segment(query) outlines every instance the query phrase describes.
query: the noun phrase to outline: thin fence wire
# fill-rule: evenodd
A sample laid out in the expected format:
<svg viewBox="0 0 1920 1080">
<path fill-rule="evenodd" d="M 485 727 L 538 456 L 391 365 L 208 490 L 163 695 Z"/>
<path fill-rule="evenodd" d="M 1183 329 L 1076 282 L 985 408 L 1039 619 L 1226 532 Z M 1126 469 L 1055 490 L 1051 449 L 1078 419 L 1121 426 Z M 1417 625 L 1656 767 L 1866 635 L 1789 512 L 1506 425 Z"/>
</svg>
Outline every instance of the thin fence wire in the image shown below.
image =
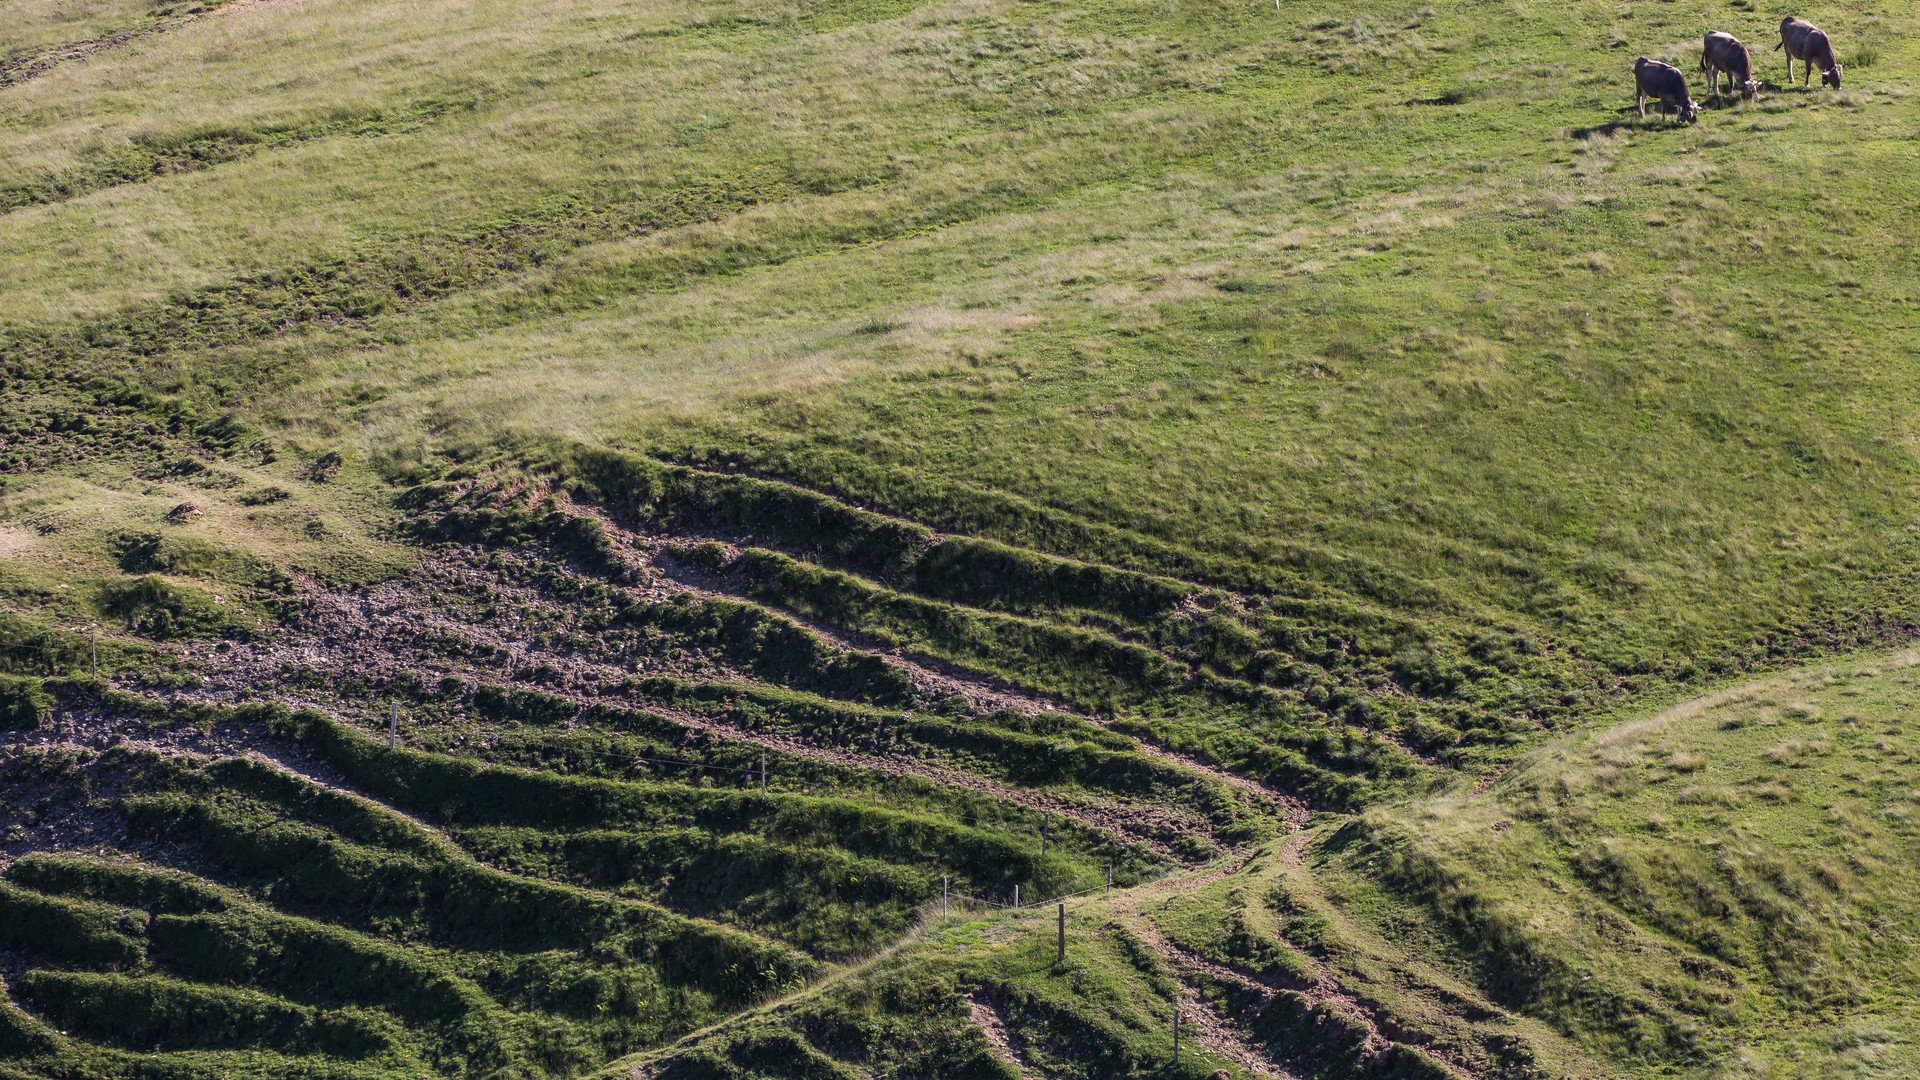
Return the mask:
<svg viewBox="0 0 1920 1080">
<path fill-rule="evenodd" d="M 1089 888 L 1062 894 L 1045 899 L 1016 904 L 977 897 L 955 891 L 948 894 L 950 898 L 961 900 L 973 904 L 1005 910 L 1023 910 L 1042 907 L 1094 893 L 1108 888 L 1104 882 Z"/>
</svg>

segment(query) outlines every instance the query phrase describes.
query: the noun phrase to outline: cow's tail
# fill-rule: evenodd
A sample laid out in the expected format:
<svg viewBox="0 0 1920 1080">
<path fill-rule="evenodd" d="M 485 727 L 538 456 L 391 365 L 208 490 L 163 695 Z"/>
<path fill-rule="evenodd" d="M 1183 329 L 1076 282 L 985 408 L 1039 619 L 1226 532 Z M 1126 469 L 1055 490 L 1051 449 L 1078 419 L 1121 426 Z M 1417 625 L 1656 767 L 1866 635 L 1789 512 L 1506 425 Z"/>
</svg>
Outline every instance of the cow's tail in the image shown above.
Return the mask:
<svg viewBox="0 0 1920 1080">
<path fill-rule="evenodd" d="M 1771 51 L 1779 51 L 1784 45 L 1786 43 L 1783 35 Z"/>
</svg>

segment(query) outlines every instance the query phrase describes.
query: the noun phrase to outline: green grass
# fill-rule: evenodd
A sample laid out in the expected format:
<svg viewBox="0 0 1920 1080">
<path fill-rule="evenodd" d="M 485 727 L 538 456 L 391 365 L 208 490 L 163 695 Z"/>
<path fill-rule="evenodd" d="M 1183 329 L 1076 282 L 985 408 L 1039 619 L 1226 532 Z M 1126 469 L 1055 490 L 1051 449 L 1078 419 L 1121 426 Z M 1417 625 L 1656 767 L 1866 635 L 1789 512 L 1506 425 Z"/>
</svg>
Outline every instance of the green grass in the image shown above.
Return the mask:
<svg viewBox="0 0 1920 1080">
<path fill-rule="evenodd" d="M 1883 931 L 1909 922 L 1916 870 L 1907 840 L 1914 764 L 1910 750 L 1911 656 L 1859 660 L 1717 694 L 1639 721 L 1554 745 L 1533 756 L 1484 796 L 1447 798 L 1377 813 L 1328 841 L 1327 857 L 1357 909 L 1392 924 L 1371 877 L 1426 901 L 1434 927 L 1455 937 L 1460 967 L 1582 1038 L 1648 1059 L 1710 1060 L 1728 1052 L 1729 1075 L 1798 1074 L 1831 1053 L 1836 1074 L 1896 1074 L 1909 1068 L 1912 985 L 1906 939 Z"/>
<path fill-rule="evenodd" d="M 1048 1076 L 1171 1076 L 1163 1030 L 1180 983 L 1304 1077 L 1423 1075 L 1429 1044 L 1490 1075 L 1875 1076 L 1912 1070 L 1906 671 L 1855 656 L 1914 636 L 1914 92 L 1920 19 L 1847 1 L 1809 10 L 1848 62 L 1845 93 L 1781 86 L 1769 15 L 1748 5 L 1193 3 L 600 0 L 196 4 L 11 0 L 0 45 L 0 727 L 35 741 L 104 715 L 127 738 L 238 731 L 325 765 L 361 794 L 332 794 L 234 757 L 7 746 L 8 853 L 74 845 L 62 815 L 137 825 L 139 863 L 16 859 L 7 868 L 5 1067 L 47 1076 L 581 1074 L 639 1052 L 665 1076 L 1008 1075 L 962 1001 L 977 987 Z M 329 672 L 283 657 L 238 713 L 196 701 L 231 650 L 302 639 L 314 595 L 433 579 L 426 559 L 487 578 L 423 605 L 469 622 L 382 640 L 380 662 Z M 1761 100 L 1716 103 L 1689 127 L 1634 116 L 1626 66 L 1641 53 L 1691 67 L 1702 29 L 1729 29 L 1758 49 Z M 924 924 L 941 874 L 976 892 L 1067 890 L 1114 866 L 1129 889 L 1171 889 L 1157 913 L 1105 900 L 1065 966 L 1023 914 Z M 1112 829 L 1063 824 L 1046 856 L 1015 793 L 1155 819 L 1157 854 Z M 1297 864 L 1273 816 L 1164 753 L 1236 772 L 1321 810 Z M 1089 715 L 980 708 L 932 687 L 919 663 Z M 1372 1055 L 1321 981 L 1427 1037 Z M 1173 862 L 1262 844 L 1248 868 L 1194 891 L 1159 882 Z M 1282 983 L 1270 1000 L 1155 953 L 1151 936 Z M 654 560 L 711 591 L 636 590 L 631 559 Z M 1645 718 L 1715 688 L 1788 670 L 1773 689 Z M 408 745 L 391 752 L 365 734 L 397 700 L 410 709 Z M 780 778 L 768 803 L 739 782 L 763 755 Z M 977 791 L 900 773 L 964 775 Z"/>
</svg>

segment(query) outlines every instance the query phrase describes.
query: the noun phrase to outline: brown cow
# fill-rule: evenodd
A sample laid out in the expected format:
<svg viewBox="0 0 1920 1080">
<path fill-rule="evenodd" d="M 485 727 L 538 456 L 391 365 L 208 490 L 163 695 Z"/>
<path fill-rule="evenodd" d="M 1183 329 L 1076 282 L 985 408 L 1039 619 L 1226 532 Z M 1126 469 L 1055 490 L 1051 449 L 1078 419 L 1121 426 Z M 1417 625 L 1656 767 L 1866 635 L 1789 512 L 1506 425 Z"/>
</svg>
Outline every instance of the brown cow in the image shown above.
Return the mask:
<svg viewBox="0 0 1920 1080">
<path fill-rule="evenodd" d="M 1743 100 L 1751 101 L 1756 98 L 1760 84 L 1752 78 L 1752 63 L 1747 47 L 1732 35 L 1721 32 L 1711 32 L 1705 35 L 1700 68 L 1710 73 L 1712 93 L 1718 98 L 1720 91 L 1720 74 L 1726 72 L 1729 93 L 1737 89 Z"/>
<path fill-rule="evenodd" d="M 1669 105 L 1675 106 L 1680 121 L 1691 122 L 1697 118 L 1701 106 L 1690 98 L 1683 75 L 1677 67 L 1643 57 L 1636 58 L 1633 68 L 1636 82 L 1640 117 L 1645 118 L 1645 103 L 1650 98 L 1660 101 L 1663 118 Z"/>
<path fill-rule="evenodd" d="M 1807 21 L 1796 18 L 1786 18 L 1780 25 L 1781 41 L 1776 46 L 1776 51 L 1784 46 L 1787 55 L 1788 85 L 1792 83 L 1792 62 L 1797 59 L 1803 63 L 1804 72 L 1803 85 L 1810 85 L 1811 74 L 1816 64 L 1822 74 L 1823 87 L 1830 86 L 1837 90 L 1841 87 L 1842 67 L 1836 59 L 1827 35 Z"/>
</svg>

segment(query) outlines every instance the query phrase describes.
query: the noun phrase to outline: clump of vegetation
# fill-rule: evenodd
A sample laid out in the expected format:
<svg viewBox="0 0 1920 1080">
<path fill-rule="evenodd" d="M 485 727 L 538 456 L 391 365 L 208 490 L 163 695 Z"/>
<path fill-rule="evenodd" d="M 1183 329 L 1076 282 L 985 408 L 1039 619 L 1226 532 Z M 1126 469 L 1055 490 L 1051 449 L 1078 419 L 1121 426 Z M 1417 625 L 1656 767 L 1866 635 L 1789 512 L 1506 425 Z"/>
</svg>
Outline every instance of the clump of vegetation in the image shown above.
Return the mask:
<svg viewBox="0 0 1920 1080">
<path fill-rule="evenodd" d="M 129 632 L 160 641 L 208 635 L 246 636 L 251 628 L 231 610 L 225 610 L 209 595 L 187 587 L 171 583 L 155 573 L 139 577 L 106 583 L 99 588 L 99 603 L 103 614 L 123 619 Z"/>
<path fill-rule="evenodd" d="M 1910 204 L 1911 12 L 1821 14 L 1849 67 L 1846 93 L 1792 87 L 1670 127 L 1635 116 L 1617 58 L 1697 40 L 1701 18 L 1765 43 L 1770 16 L 1691 3 L 1343 10 L 1268 6 L 685 2 L 514 8 L 434 0 L 349 6 L 99 3 L 10 8 L 0 51 L 0 635 L 8 969 L 0 1058 L 23 1075 L 578 1075 L 641 1053 L 655 1075 L 1207 1076 L 1227 1061 L 1168 1040 L 1178 1001 L 1204 1000 L 1227 1038 L 1305 1078 L 1904 1069 L 1913 909 L 1911 741 L 1883 670 L 1597 733 L 1721 685 L 1900 641 L 1920 622 L 1903 403 L 1913 401 Z M 1090 893 L 1064 961 L 1031 911 L 930 915 L 946 884 L 986 897 L 1144 885 L 1225 852 L 1251 860 L 1201 890 L 1167 882 L 1157 911 Z M 299 600 L 379 582 L 489 632 L 398 618 L 342 653 L 299 619 Z M 206 753 L 227 737 L 347 779 L 360 796 Z M 398 749 L 360 733 L 397 699 L 417 713 Z M 159 845 L 174 864 L 15 853 Z M 272 631 L 323 657 L 264 659 L 242 642 Z M 1039 846 L 1036 806 L 1074 813 Z M 751 788 L 762 749 L 787 787 Z M 1304 847 L 1267 848 L 1313 812 Z M 523 569 L 479 573 L 475 547 Z"/>
<path fill-rule="evenodd" d="M 45 693 L 39 680 L 29 677 L 0 676 L 0 729 L 10 730 L 33 727 L 49 715 L 55 703 L 51 696 Z"/>
</svg>

